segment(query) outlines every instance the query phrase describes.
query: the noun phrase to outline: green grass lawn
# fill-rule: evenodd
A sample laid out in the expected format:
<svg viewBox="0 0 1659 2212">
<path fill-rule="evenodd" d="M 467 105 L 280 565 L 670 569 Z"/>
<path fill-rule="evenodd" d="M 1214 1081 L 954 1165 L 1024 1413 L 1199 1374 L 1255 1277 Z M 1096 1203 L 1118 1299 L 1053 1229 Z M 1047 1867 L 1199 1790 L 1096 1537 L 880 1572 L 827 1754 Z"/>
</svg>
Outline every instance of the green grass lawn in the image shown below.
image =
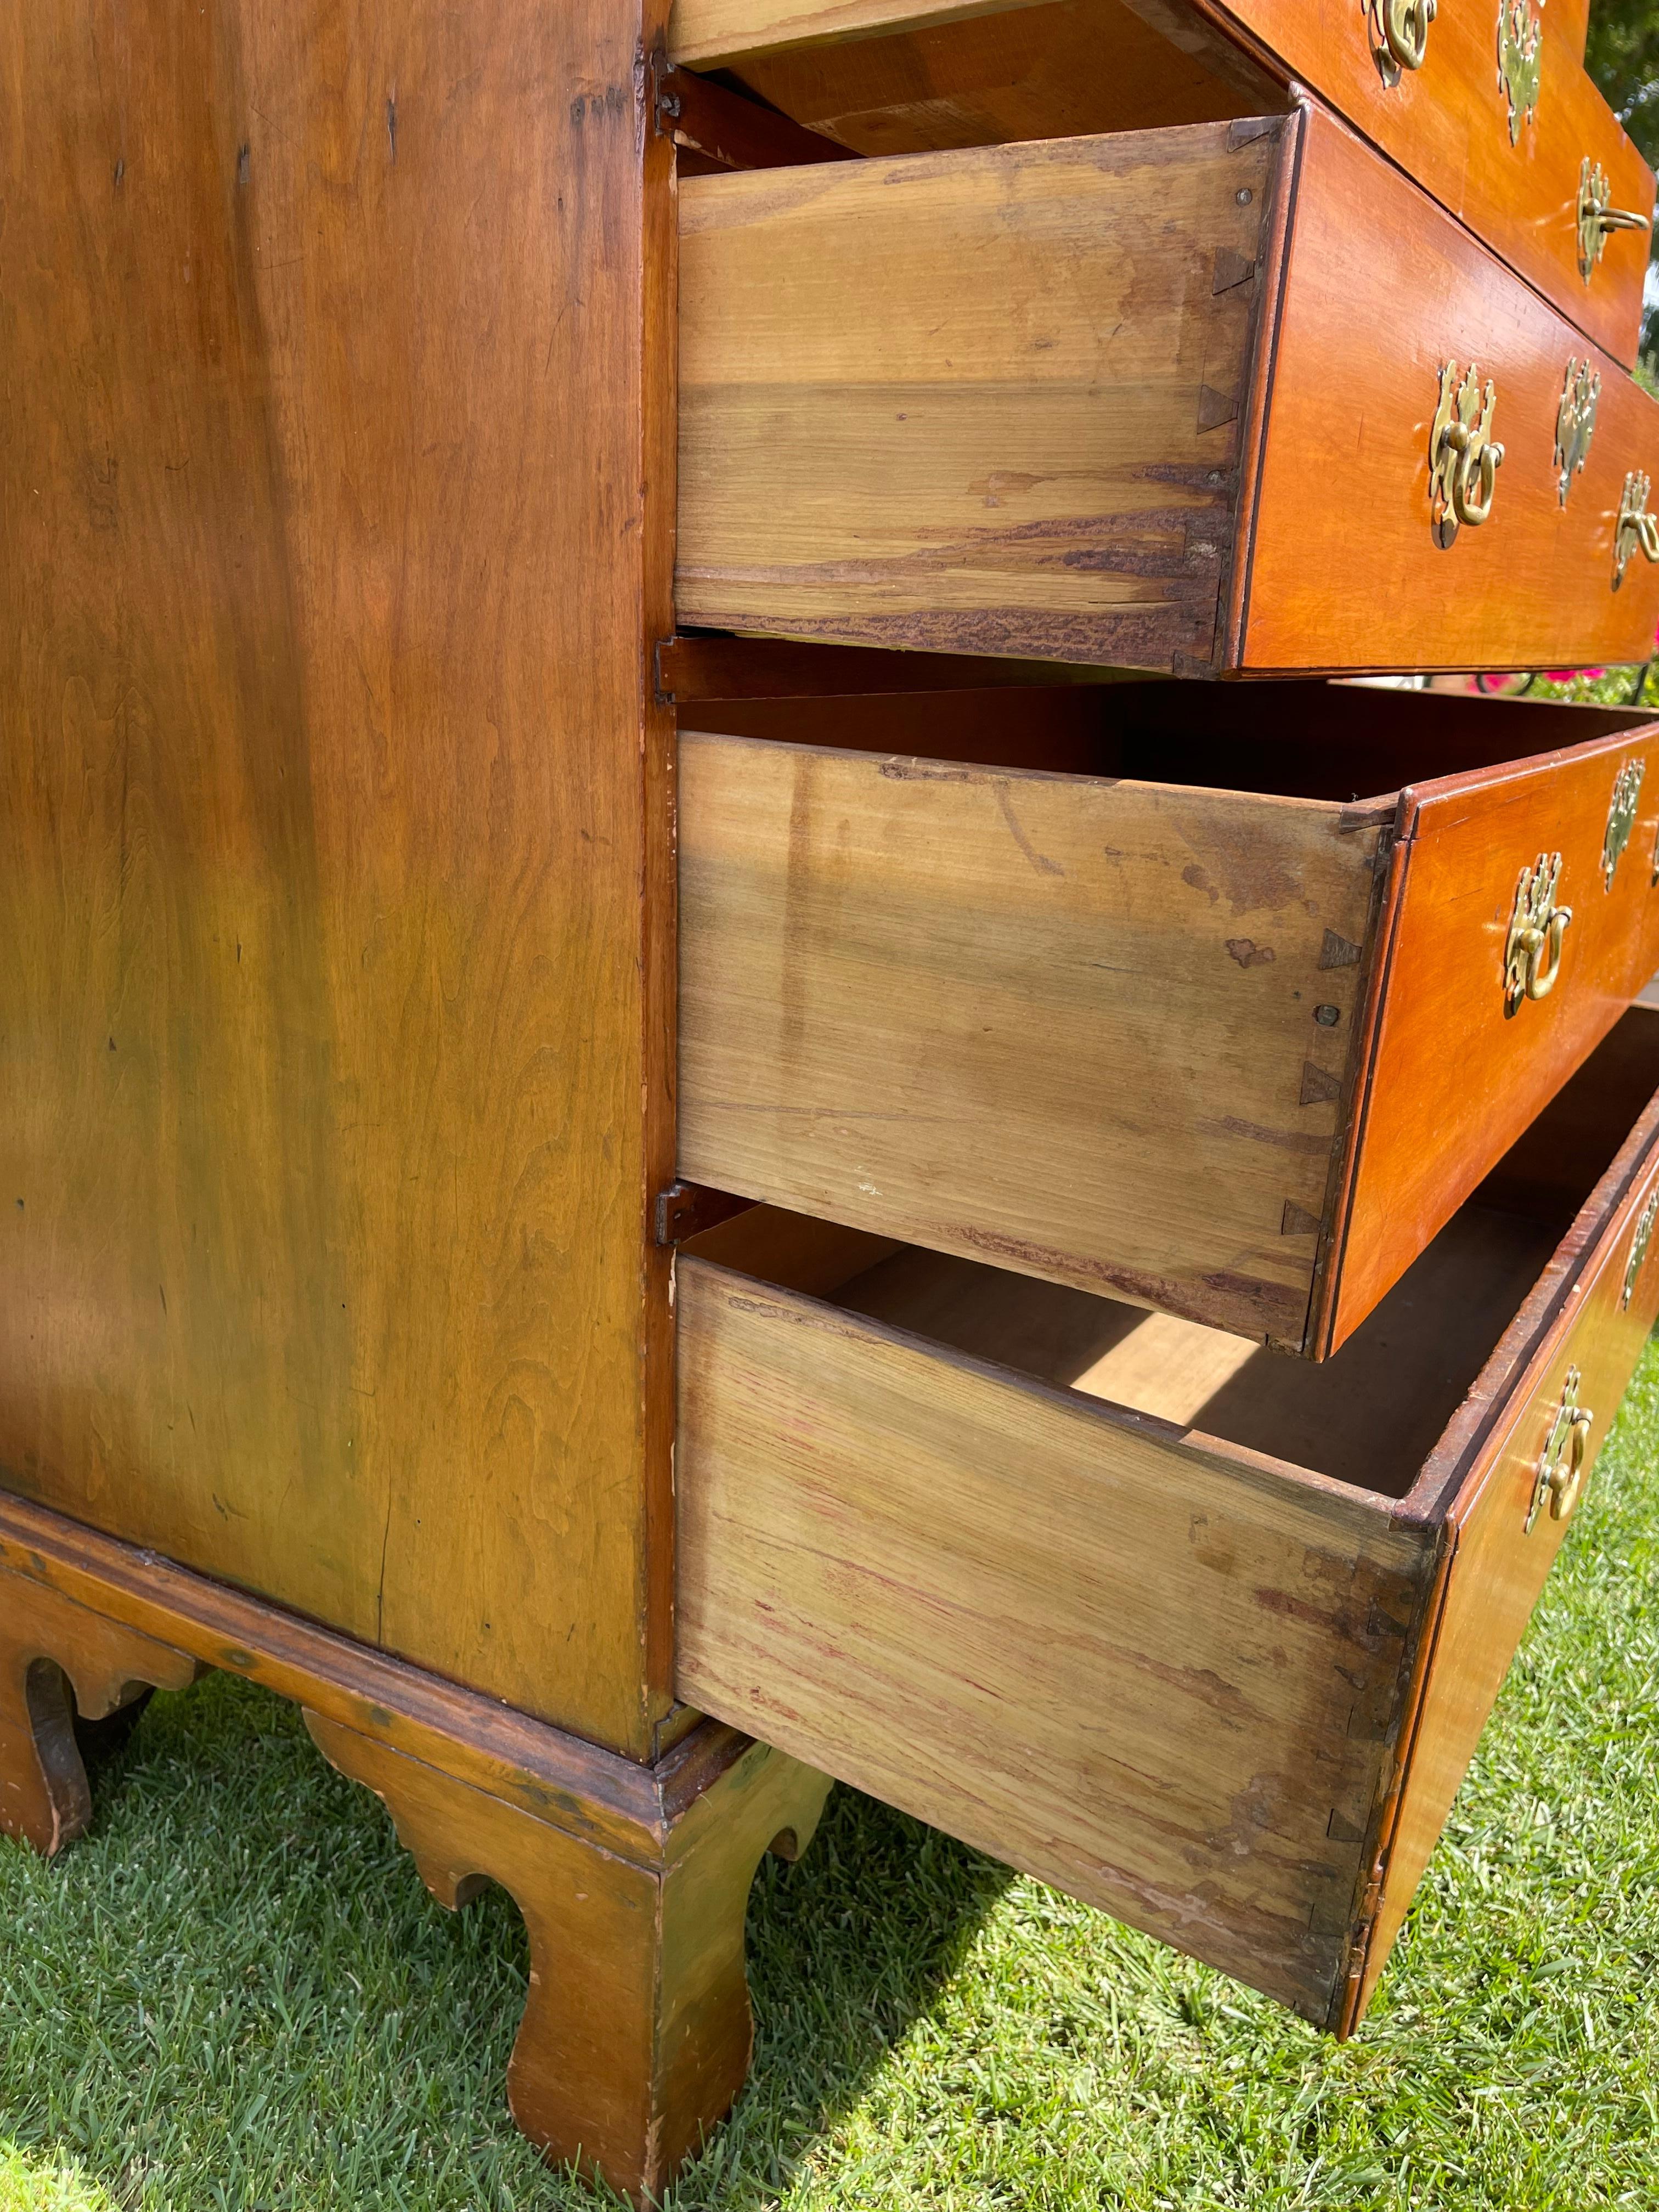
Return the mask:
<svg viewBox="0 0 1659 2212">
<path fill-rule="evenodd" d="M 814 1850 L 792 1870 L 769 1863 L 756 1887 L 750 1929 L 759 2049 L 739 2112 L 674 2195 L 678 2209 L 1247 2206 L 1654 2208 L 1659 2193 L 1659 1344 L 1646 1357 L 1364 2031 L 1341 2049 L 1220 1977 L 850 1792 L 838 1792 Z M 237 1680 L 217 1677 L 151 1705 L 127 1750 L 102 1772 L 94 1832 L 51 1868 L 0 1843 L 0 2212 L 250 2212 L 250 2208 L 595 2208 L 598 2195 L 541 2166 L 507 2121 L 501 2084 L 526 1971 L 517 1915 L 498 1893 L 453 1918 L 428 1899 L 376 1801 L 326 1770 L 292 1711 Z"/>
</svg>

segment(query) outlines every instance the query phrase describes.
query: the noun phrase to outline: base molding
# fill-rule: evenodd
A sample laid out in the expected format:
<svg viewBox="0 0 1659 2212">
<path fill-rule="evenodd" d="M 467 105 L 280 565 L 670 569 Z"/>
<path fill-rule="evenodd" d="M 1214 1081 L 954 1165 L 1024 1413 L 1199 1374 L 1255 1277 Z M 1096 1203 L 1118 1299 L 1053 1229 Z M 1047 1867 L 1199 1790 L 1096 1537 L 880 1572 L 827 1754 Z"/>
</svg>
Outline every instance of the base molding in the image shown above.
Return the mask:
<svg viewBox="0 0 1659 2212">
<path fill-rule="evenodd" d="M 183 1688 L 207 1667 L 240 1673 L 301 1705 L 311 1733 L 333 1765 L 382 1796 L 428 1889 L 452 1909 L 495 1881 L 519 1904 L 531 1939 L 531 1989 L 508 2073 L 509 2100 L 517 2124 L 555 2160 L 574 2162 L 640 2202 L 654 2197 L 730 2106 L 748 2070 L 752 2032 L 744 1960 L 744 1915 L 753 1873 L 769 1849 L 793 1858 L 811 1839 L 830 1779 L 717 1722 L 700 1721 L 653 1766 L 644 1766 L 27 1502 L 0 1496 L 0 1828 L 50 1856 L 83 1830 L 91 1809 L 73 1717 L 100 1718 L 153 1687 Z"/>
</svg>

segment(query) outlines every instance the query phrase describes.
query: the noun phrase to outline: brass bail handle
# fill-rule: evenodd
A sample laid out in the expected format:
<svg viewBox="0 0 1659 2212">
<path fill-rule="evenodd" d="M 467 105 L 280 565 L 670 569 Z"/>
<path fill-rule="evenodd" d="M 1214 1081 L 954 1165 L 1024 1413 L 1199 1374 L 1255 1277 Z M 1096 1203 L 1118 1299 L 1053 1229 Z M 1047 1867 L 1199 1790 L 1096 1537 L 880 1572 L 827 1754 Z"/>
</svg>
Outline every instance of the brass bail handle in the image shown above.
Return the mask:
<svg viewBox="0 0 1659 2212">
<path fill-rule="evenodd" d="M 1384 36 L 1390 56 L 1402 70 L 1414 71 L 1421 68 L 1425 58 L 1429 31 L 1437 12 L 1437 0 L 1387 0 L 1383 22 Z"/>
<path fill-rule="evenodd" d="M 1578 262 L 1583 281 L 1588 285 L 1603 255 L 1607 237 L 1614 232 L 1651 230 L 1650 219 L 1635 211 L 1621 210 L 1611 204 L 1607 197 L 1611 186 L 1604 171 L 1587 156 L 1582 161 L 1577 212 Z"/>
<path fill-rule="evenodd" d="M 1497 472 L 1504 458 L 1504 446 L 1491 435 L 1498 394 L 1492 380 L 1482 380 L 1474 364 L 1462 373 L 1456 362 L 1447 361 L 1439 370 L 1439 395 L 1429 440 L 1429 473 L 1431 520 L 1437 541 L 1444 550 L 1453 543 L 1460 526 L 1479 527 L 1489 519 L 1492 508 Z"/>
<path fill-rule="evenodd" d="M 1582 1373 L 1576 1365 L 1569 1369 L 1561 1398 L 1536 1467 L 1535 1483 L 1523 1531 L 1529 1534 L 1547 1499 L 1552 1519 L 1565 1522 L 1573 1512 L 1582 1493 L 1593 1413 L 1577 1404 Z"/>
<path fill-rule="evenodd" d="M 1534 863 L 1520 870 L 1505 947 L 1504 967 L 1505 1015 L 1512 1017 L 1527 1000 L 1541 1000 L 1552 992 L 1560 974 L 1565 933 L 1572 917 L 1572 908 L 1554 903 L 1560 873 L 1561 854 L 1540 854 Z"/>
<path fill-rule="evenodd" d="M 1626 477 L 1615 530 L 1613 589 L 1620 588 L 1629 561 L 1638 547 L 1648 562 L 1659 562 L 1659 517 L 1646 512 L 1646 503 L 1650 487 L 1647 474 L 1632 471 Z"/>
<path fill-rule="evenodd" d="M 1504 457 L 1503 444 L 1478 441 L 1476 430 L 1461 422 L 1454 422 L 1445 432 L 1445 444 L 1460 457 L 1460 465 L 1452 472 L 1450 485 L 1453 508 L 1460 523 L 1473 527 L 1484 524 L 1492 512 L 1497 469 Z M 1478 483 L 1478 493 L 1471 485 Z"/>
</svg>

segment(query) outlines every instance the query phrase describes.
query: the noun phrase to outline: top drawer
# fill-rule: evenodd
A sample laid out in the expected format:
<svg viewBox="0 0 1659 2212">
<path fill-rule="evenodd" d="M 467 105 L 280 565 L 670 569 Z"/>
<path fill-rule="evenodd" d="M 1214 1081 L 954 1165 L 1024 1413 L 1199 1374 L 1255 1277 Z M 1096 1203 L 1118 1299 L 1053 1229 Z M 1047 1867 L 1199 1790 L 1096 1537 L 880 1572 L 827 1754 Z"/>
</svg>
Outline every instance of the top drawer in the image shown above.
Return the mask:
<svg viewBox="0 0 1659 2212">
<path fill-rule="evenodd" d="M 1317 106 L 1294 118 L 684 180 L 682 189 L 678 619 L 708 628 L 1197 673 L 1569 665 L 1646 659 L 1659 616 L 1659 577 L 1620 511 L 1659 470 L 1655 404 L 1401 177 Z"/>
<path fill-rule="evenodd" d="M 1231 7 L 1183 0 L 1041 0 L 965 15 L 956 0 L 677 0 L 670 36 L 676 58 L 695 67 L 727 67 L 783 112 L 863 154 L 883 155 L 1232 118 L 1281 104 L 1287 80 L 1306 83 L 1363 131 L 1613 356 L 1628 364 L 1636 349 L 1648 246 L 1644 229 L 1598 226 L 1590 203 L 1638 218 L 1651 215 L 1654 180 L 1581 65 L 1586 10 L 1556 0 L 1444 0 L 1427 26 L 1413 0 L 1234 0 Z"/>
</svg>

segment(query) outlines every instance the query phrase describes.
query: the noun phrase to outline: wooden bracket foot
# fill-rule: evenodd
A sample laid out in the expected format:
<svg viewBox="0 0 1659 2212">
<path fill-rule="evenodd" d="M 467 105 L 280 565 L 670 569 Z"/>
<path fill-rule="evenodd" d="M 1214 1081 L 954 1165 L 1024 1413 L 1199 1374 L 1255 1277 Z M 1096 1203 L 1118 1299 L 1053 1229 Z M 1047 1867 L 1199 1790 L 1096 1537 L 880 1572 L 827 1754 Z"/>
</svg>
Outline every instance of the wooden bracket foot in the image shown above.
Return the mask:
<svg viewBox="0 0 1659 2212">
<path fill-rule="evenodd" d="M 75 1728 L 76 1717 L 97 1721 L 131 1704 L 153 1687 L 183 1688 L 199 1671 L 194 1659 L 40 1586 L 9 1574 L 3 1577 L 3 1610 L 0 1612 L 0 1830 L 51 1856 L 86 1829 L 91 1816 L 90 1792 Z"/>
<path fill-rule="evenodd" d="M 638 2201 L 653 2201 L 734 2100 L 747 2074 L 753 2037 L 743 1949 L 745 1907 L 753 1874 L 769 1847 L 793 1858 L 810 1838 L 830 1785 L 828 1778 L 753 1744 L 670 1820 L 656 1863 L 630 1860 L 310 1711 L 307 1723 L 332 1765 L 380 1795 L 433 1894 L 454 1910 L 493 1879 L 513 1896 L 525 1918 L 531 1949 L 530 1992 L 508 2071 L 509 2101 L 517 2124 L 555 2160 L 577 2164 Z"/>
</svg>

